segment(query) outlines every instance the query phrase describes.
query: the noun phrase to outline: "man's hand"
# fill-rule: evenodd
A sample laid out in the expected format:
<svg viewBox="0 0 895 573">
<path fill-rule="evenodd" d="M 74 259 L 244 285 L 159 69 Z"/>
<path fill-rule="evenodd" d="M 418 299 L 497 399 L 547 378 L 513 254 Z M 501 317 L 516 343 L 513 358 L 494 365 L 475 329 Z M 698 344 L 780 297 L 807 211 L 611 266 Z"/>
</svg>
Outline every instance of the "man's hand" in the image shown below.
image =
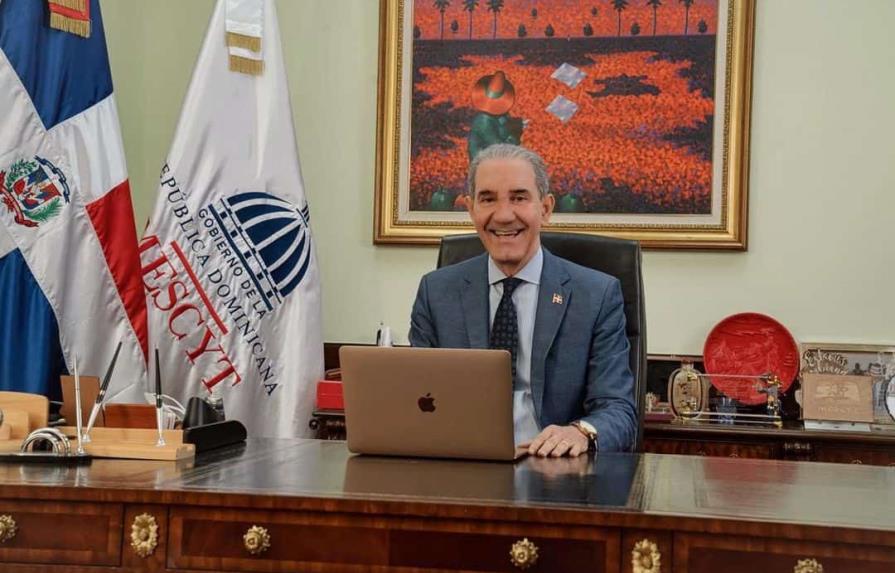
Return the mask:
<svg viewBox="0 0 895 573">
<path fill-rule="evenodd" d="M 575 457 L 587 452 L 589 444 L 586 436 L 574 426 L 561 426 L 551 425 L 546 428 L 528 444 L 528 455 L 559 457 L 566 456 Z"/>
</svg>

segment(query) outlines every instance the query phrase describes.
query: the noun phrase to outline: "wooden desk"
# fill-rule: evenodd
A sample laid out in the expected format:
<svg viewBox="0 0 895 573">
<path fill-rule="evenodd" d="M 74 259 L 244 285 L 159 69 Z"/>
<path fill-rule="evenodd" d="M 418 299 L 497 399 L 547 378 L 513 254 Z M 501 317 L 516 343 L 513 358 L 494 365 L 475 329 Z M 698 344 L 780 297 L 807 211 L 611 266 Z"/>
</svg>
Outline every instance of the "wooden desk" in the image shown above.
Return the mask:
<svg viewBox="0 0 895 573">
<path fill-rule="evenodd" d="M 350 456 L 343 442 L 306 440 L 250 440 L 245 446 L 205 454 L 192 463 L 95 460 L 91 466 L 76 468 L 0 464 L 0 514 L 16 522 L 16 535 L 0 543 L 0 569 L 13 572 L 45 571 L 48 564 L 60 565 L 58 571 L 316 571 L 517 571 L 509 559 L 512 545 L 526 538 L 537 546 L 539 559 L 529 572 L 632 572 L 632 551 L 637 543 L 661 562 L 661 571 L 790 572 L 800 560 L 816 559 L 827 573 L 840 571 L 887 572 L 895 571 L 895 470 L 879 467 L 647 454 L 620 454 L 570 460 L 526 459 L 516 464 L 463 462 Z M 142 513 L 155 520 L 157 545 L 143 558 L 131 546 L 132 525 Z M 266 529 L 270 548 L 254 556 L 247 551 L 243 537 L 253 525 Z"/>
</svg>

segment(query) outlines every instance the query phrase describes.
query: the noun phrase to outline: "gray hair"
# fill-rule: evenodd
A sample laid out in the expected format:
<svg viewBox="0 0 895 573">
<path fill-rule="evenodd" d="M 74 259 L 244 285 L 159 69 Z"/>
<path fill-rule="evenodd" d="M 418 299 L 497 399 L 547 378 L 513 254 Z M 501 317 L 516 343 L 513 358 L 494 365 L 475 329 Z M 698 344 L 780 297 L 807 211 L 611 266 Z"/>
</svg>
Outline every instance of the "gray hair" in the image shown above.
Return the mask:
<svg viewBox="0 0 895 573">
<path fill-rule="evenodd" d="M 484 161 L 492 159 L 522 159 L 530 164 L 534 172 L 536 186 L 541 200 L 550 192 L 549 185 L 549 178 L 544 160 L 536 153 L 526 148 L 512 144 L 493 144 L 480 151 L 470 163 L 467 180 L 467 195 L 474 195 L 475 187 L 475 179 L 478 167 Z"/>
</svg>

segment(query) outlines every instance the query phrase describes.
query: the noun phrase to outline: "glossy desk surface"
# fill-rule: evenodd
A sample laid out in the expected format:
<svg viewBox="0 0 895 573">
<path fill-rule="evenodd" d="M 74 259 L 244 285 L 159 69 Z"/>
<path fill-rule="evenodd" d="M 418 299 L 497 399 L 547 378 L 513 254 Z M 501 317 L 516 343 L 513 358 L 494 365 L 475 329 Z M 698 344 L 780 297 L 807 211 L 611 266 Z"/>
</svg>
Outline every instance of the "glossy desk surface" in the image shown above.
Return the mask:
<svg viewBox="0 0 895 573">
<path fill-rule="evenodd" d="M 96 459 L 88 467 L 0 464 L 0 497 L 157 503 L 212 504 L 275 509 L 325 509 L 336 504 L 348 511 L 385 512 L 399 507 L 403 513 L 426 514 L 429 507 L 452 507 L 456 515 L 472 516 L 495 507 L 516 512 L 516 519 L 531 513 L 557 513 L 601 523 L 609 516 L 623 520 L 641 516 L 708 518 L 895 532 L 895 468 L 850 465 L 649 454 L 602 454 L 595 458 L 561 459 L 526 458 L 514 464 L 351 456 L 344 442 L 308 440 L 253 440 L 243 445 L 210 452 L 188 463 Z"/>
</svg>

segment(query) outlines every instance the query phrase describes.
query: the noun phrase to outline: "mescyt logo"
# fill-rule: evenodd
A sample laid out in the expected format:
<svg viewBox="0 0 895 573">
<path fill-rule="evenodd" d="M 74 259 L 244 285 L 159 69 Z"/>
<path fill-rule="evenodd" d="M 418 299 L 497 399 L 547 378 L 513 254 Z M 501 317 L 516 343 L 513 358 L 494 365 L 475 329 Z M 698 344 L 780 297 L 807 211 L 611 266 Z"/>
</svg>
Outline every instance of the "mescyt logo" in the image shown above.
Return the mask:
<svg viewBox="0 0 895 573">
<path fill-rule="evenodd" d="M 308 269 L 311 258 L 311 245 L 308 223 L 308 206 L 300 210 L 286 201 L 267 193 L 249 192 L 235 195 L 212 204 L 207 207 L 229 248 L 229 252 L 236 256 L 255 288 L 268 312 L 274 310 L 301 283 Z"/>
<path fill-rule="evenodd" d="M 24 227 L 36 227 L 56 217 L 70 200 L 70 191 L 64 173 L 49 161 L 36 155 L 32 160 L 20 160 L 14 163 L 5 170 L 0 170 L 0 197 L 7 210 L 13 214 L 14 222 Z"/>
</svg>

